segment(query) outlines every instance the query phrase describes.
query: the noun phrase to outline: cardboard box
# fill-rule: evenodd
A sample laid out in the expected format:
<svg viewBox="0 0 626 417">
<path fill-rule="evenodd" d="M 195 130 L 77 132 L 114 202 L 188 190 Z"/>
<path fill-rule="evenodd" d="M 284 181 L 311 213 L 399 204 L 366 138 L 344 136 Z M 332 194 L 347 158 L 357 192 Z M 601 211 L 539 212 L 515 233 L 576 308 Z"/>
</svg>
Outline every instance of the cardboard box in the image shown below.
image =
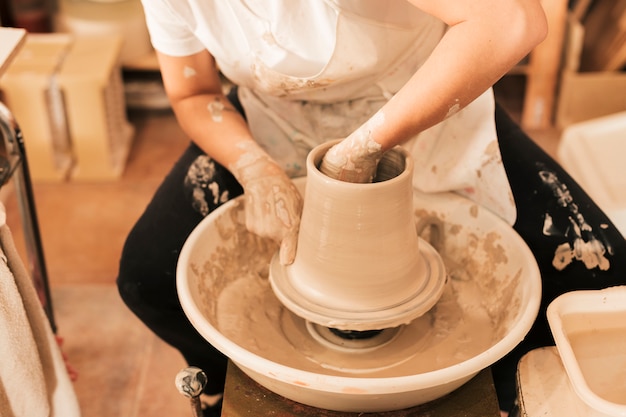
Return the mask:
<svg viewBox="0 0 626 417">
<path fill-rule="evenodd" d="M 0 88 L 7 106 L 11 109 L 23 132 L 25 148 L 30 164 L 31 178 L 35 181 L 62 181 L 70 178 L 77 181 L 96 181 L 117 179 L 122 175 L 134 134 L 134 129 L 127 120 L 123 85 L 119 60 L 122 39 L 116 36 L 82 37 L 58 34 L 29 34 L 24 46 L 0 81 Z"/>
<path fill-rule="evenodd" d="M 579 72 L 580 60 L 585 30 L 582 24 L 570 14 L 568 25 L 564 62 L 558 95 L 556 114 L 556 126 L 561 129 L 573 124 L 626 110 L 626 72 L 620 71 L 586 72 Z"/>
<path fill-rule="evenodd" d="M 71 172 L 72 180 L 87 181 L 112 180 L 118 178 L 122 175 L 132 142 L 135 129 L 127 122 L 123 83 L 120 70 L 119 55 L 122 44 L 120 37 L 77 37 L 73 43 L 71 52 L 66 58 L 57 75 L 59 84 L 64 94 L 68 128 L 70 134 L 75 163 Z"/>
<path fill-rule="evenodd" d="M 60 181 L 66 179 L 73 162 L 63 112 L 62 95 L 55 81 L 55 75 L 59 66 L 70 47 L 71 39 L 66 36 L 53 36 L 43 35 L 35 37 L 28 35 L 22 48 L 0 80 L 0 86 L 5 104 L 10 108 L 18 123 L 24 137 L 24 145 L 29 162 L 31 178 L 35 180 L 47 180 Z"/>
</svg>

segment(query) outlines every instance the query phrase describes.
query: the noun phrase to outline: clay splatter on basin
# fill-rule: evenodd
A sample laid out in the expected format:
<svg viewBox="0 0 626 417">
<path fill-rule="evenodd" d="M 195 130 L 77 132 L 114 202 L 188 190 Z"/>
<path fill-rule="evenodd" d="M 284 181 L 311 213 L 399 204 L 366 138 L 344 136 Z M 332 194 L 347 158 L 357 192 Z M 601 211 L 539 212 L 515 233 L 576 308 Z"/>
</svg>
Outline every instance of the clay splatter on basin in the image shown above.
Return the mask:
<svg viewBox="0 0 626 417">
<path fill-rule="evenodd" d="M 199 278 L 199 287 L 204 315 L 223 335 L 248 351 L 283 365 L 321 374 L 372 377 L 404 376 L 428 372 L 452 366 L 484 352 L 502 338 L 518 310 L 519 296 L 515 293 L 521 273 L 500 275 L 500 269 L 508 260 L 499 233 L 493 232 L 481 235 L 459 224 L 449 223 L 441 213 L 416 210 L 416 220 L 434 218 L 440 219 L 437 241 L 433 242 L 441 254 L 448 273 L 448 283 L 441 299 L 428 313 L 407 325 L 399 327 L 392 338 L 379 346 L 362 350 L 339 345 L 336 349 L 320 343 L 302 318 L 296 316 L 284 307 L 274 295 L 268 280 L 268 265 L 278 247 L 272 242 L 249 233 L 242 224 L 243 205 L 239 204 L 229 212 L 230 217 L 216 223 L 222 241 L 204 264 L 191 266 Z"/>
<path fill-rule="evenodd" d="M 432 310 L 407 325 L 354 341 L 339 337 L 329 328 L 311 324 L 291 314 L 275 297 L 268 280 L 270 260 L 278 249 L 276 244 L 249 233 L 244 226 L 244 199 L 238 198 L 226 203 L 202 221 L 189 237 L 181 252 L 177 273 L 177 285 L 182 307 L 192 323 L 204 337 L 254 380 L 274 392 L 292 400 L 315 407 L 339 411 L 364 412 L 397 410 L 421 404 L 446 395 L 511 351 L 526 335 L 537 315 L 541 296 L 541 283 L 538 268 L 528 248 L 508 224 L 464 198 L 453 194 L 418 194 L 414 195 L 414 215 L 420 236 L 440 253 L 447 271 L 446 290 Z M 296 185 L 304 189 L 303 179 L 296 179 Z"/>
</svg>

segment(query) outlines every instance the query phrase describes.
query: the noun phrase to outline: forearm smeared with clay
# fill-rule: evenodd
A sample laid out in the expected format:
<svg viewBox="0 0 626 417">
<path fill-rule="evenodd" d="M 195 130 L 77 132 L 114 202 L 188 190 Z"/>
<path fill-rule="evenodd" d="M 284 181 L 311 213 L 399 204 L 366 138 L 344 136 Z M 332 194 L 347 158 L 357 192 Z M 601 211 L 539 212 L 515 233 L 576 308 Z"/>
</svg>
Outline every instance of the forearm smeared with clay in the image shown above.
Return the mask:
<svg viewBox="0 0 626 417">
<path fill-rule="evenodd" d="M 255 142 L 242 142 L 237 145 L 242 147 L 243 152 L 236 162 L 232 163 L 228 167 L 244 189 L 246 225 L 248 230 L 261 236 L 272 238 L 281 244 L 279 256 L 281 264 L 286 265 L 291 264 L 295 257 L 302 204 L 302 197 L 292 181 L 280 167 Z"/>
<path fill-rule="evenodd" d="M 445 22 L 448 27 L 442 39 L 423 64 L 399 91 L 364 125 L 328 152 L 322 167 L 322 171 L 335 178 L 353 182 L 368 182 L 368 173 L 376 171 L 370 165 L 382 155 L 374 144 L 379 144 L 383 152 L 406 141 L 462 109 L 488 89 L 545 38 L 547 31 L 545 16 L 539 0 L 477 0 L 470 2 L 457 2 L 453 0 L 410 0 L 415 6 Z"/>
<path fill-rule="evenodd" d="M 244 118 L 237 112 L 222 92 L 222 85 L 214 58 L 204 50 L 188 56 L 172 56 L 157 52 L 165 87 L 173 109 L 182 128 L 196 144 L 216 161 L 229 169 L 242 186 L 244 190 L 246 226 L 250 231 L 261 236 L 270 238 L 281 244 L 280 257 L 282 264 L 288 264 L 294 261 L 302 203 L 302 198 L 294 185 L 287 175 L 255 141 Z"/>
</svg>

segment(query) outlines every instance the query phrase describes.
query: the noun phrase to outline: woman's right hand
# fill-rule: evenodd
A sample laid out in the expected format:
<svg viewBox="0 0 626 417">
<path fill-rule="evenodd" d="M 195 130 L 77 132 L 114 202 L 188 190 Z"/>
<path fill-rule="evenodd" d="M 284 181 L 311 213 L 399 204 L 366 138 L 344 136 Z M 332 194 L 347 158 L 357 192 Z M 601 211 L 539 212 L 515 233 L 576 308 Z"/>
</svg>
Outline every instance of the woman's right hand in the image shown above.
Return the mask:
<svg viewBox="0 0 626 417">
<path fill-rule="evenodd" d="M 356 183 L 368 183 L 372 182 L 375 176 L 378 164 L 383 154 L 381 146 L 368 136 L 362 135 L 355 133 L 332 147 L 327 152 L 322 161 L 320 168 L 321 172 L 329 177 L 342 181 Z"/>
</svg>

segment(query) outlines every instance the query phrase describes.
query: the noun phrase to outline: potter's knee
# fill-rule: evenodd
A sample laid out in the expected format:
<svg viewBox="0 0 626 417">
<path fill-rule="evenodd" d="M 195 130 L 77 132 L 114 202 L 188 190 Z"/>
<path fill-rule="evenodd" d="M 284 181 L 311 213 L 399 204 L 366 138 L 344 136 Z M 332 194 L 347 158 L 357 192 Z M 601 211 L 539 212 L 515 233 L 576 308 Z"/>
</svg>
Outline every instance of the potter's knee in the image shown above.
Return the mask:
<svg viewBox="0 0 626 417">
<path fill-rule="evenodd" d="M 117 289 L 124 303 L 132 309 L 136 306 L 147 303 L 146 296 L 146 285 L 144 277 L 153 275 L 146 267 L 142 267 L 138 259 L 123 252 L 119 265 L 118 275 L 116 281 Z"/>
<path fill-rule="evenodd" d="M 123 301 L 130 309 L 134 311 L 136 306 L 143 303 L 142 299 L 139 295 L 139 283 L 130 276 L 120 271 L 116 280 L 117 289 L 120 296 Z"/>
</svg>

